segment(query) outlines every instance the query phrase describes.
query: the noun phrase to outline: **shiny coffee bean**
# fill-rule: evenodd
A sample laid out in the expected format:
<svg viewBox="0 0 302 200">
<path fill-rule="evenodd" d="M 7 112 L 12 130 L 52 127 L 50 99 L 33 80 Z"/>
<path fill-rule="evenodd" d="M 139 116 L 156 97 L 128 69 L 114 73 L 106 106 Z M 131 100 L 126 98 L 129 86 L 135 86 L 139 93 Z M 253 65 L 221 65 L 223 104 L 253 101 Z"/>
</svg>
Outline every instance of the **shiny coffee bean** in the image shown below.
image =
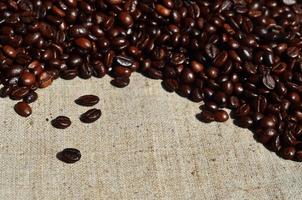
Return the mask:
<svg viewBox="0 0 302 200">
<path fill-rule="evenodd" d="M 27 117 L 31 115 L 32 111 L 31 107 L 25 102 L 17 102 L 19 103 L 15 104 L 14 108 L 16 112 L 16 113 L 23 117 Z"/>
<path fill-rule="evenodd" d="M 74 163 L 80 160 L 81 158 L 81 153 L 78 149 L 72 148 L 67 148 L 57 154 L 57 158 L 63 162 L 70 164 Z"/>
<path fill-rule="evenodd" d="M 51 121 L 52 126 L 59 129 L 64 129 L 68 128 L 71 124 L 71 122 L 69 118 L 65 116 L 59 116 L 57 117 Z"/>
<path fill-rule="evenodd" d="M 80 120 L 84 123 L 92 123 L 99 119 L 100 118 L 102 113 L 101 114 L 101 110 L 97 109 L 93 108 L 95 109 L 91 109 L 84 113 L 80 116 Z"/>
<path fill-rule="evenodd" d="M 88 106 L 88 107 L 96 105 L 99 101 L 99 97 L 94 95 L 84 95 L 75 100 L 75 103 L 82 106 Z"/>
</svg>

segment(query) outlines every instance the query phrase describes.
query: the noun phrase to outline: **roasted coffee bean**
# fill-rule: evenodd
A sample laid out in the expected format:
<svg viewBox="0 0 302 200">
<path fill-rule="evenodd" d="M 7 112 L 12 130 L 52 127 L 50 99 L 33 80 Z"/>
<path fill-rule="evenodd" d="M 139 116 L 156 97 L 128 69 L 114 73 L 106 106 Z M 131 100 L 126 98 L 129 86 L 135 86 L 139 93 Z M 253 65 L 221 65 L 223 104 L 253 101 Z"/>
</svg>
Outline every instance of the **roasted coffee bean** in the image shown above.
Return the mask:
<svg viewBox="0 0 302 200">
<path fill-rule="evenodd" d="M 132 27 L 134 22 L 133 23 L 133 19 L 130 13 L 124 11 L 120 13 L 119 14 L 119 19 L 123 25 L 127 27 L 127 28 Z"/>
<path fill-rule="evenodd" d="M 84 113 L 80 116 L 80 120 L 84 123 L 92 123 L 99 119 L 100 118 L 102 113 L 101 114 L 101 110 L 97 109 L 93 108 L 95 109 L 91 109 Z"/>
<path fill-rule="evenodd" d="M 265 75 L 264 75 L 262 80 L 265 87 L 271 90 L 273 90 L 275 87 L 275 81 L 273 77 L 271 75 L 267 74 Z"/>
<path fill-rule="evenodd" d="M 113 79 L 110 83 L 114 86 L 119 88 L 123 88 L 129 85 L 130 81 L 129 77 L 117 77 Z"/>
<path fill-rule="evenodd" d="M 31 103 L 35 102 L 38 98 L 38 94 L 37 93 L 33 91 L 29 91 L 27 95 L 23 97 L 23 101 L 29 104 L 30 103 Z"/>
<path fill-rule="evenodd" d="M 19 103 L 15 104 L 14 108 L 16 112 L 16 113 L 23 117 L 27 117 L 31 115 L 32 111 L 31 107 L 25 102 L 17 102 Z"/>
<path fill-rule="evenodd" d="M 178 88 L 178 82 L 176 80 L 172 79 L 164 79 L 162 83 L 162 85 L 165 90 L 169 92 L 175 92 Z"/>
<path fill-rule="evenodd" d="M 229 118 L 229 116 L 227 112 L 223 110 L 220 110 L 216 111 L 214 115 L 215 119 L 215 121 L 220 122 L 224 122 L 228 120 Z"/>
<path fill-rule="evenodd" d="M 13 100 L 20 100 L 29 93 L 29 89 L 28 88 L 24 86 L 25 87 L 18 87 L 12 88 L 12 91 L 10 93 L 10 98 Z"/>
<path fill-rule="evenodd" d="M 99 97 L 94 95 L 84 95 L 75 100 L 75 103 L 82 106 L 92 106 L 96 105 L 99 101 Z"/>
<path fill-rule="evenodd" d="M 59 116 L 57 117 L 51 121 L 52 126 L 59 129 L 64 129 L 68 128 L 71 124 L 71 120 L 68 117 L 64 116 Z"/>
<path fill-rule="evenodd" d="M 81 38 L 77 38 L 75 41 L 76 45 L 77 45 L 82 48 L 85 49 L 90 49 L 92 45 L 90 41 L 86 38 L 84 37 L 79 37 Z"/>
<path fill-rule="evenodd" d="M 26 72 L 22 73 L 22 74 L 20 78 L 22 83 L 22 84 L 28 86 L 33 85 L 36 81 L 35 75 L 29 72 Z"/>
<path fill-rule="evenodd" d="M 258 131 L 257 132 L 256 136 L 257 140 L 263 144 L 267 144 L 270 140 L 273 137 L 277 135 L 277 131 L 274 129 L 269 128 L 269 129 L 262 130 L 262 129 Z"/>
<path fill-rule="evenodd" d="M 45 71 L 46 72 L 42 72 L 39 76 L 38 78 L 39 86 L 40 88 L 44 88 L 47 87 L 52 84 L 53 78 L 50 73 L 49 73 Z"/>
<path fill-rule="evenodd" d="M 77 77 L 78 73 L 79 72 L 75 69 L 69 69 L 62 71 L 61 76 L 61 77 L 66 80 L 71 80 Z"/>
<path fill-rule="evenodd" d="M 285 159 L 292 159 L 294 156 L 296 151 L 294 147 L 284 147 L 286 148 L 281 148 L 280 152 L 279 152 L 281 157 Z"/>
<path fill-rule="evenodd" d="M 57 154 L 57 158 L 63 162 L 70 164 L 74 163 L 80 160 L 81 158 L 81 153 L 78 149 L 72 148 L 67 148 Z"/>
<path fill-rule="evenodd" d="M 209 111 L 203 110 L 205 111 L 203 111 L 198 115 L 197 116 L 198 119 L 203 122 L 208 123 L 213 122 L 215 119 L 214 113 L 213 113 Z"/>
</svg>

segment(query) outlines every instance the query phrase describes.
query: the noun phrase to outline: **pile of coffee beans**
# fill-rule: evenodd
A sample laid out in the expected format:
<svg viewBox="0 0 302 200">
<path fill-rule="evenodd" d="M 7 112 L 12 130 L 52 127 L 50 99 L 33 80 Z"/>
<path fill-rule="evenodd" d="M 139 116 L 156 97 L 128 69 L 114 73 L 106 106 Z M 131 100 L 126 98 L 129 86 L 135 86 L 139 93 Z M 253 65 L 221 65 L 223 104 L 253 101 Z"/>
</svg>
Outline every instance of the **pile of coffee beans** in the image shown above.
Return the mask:
<svg viewBox="0 0 302 200">
<path fill-rule="evenodd" d="M 26 117 L 32 113 L 29 104 L 37 100 L 36 89 L 48 87 L 58 77 L 68 80 L 78 77 L 85 79 L 93 77 L 101 78 L 107 74 L 113 78 L 111 84 L 121 89 L 129 84 L 131 74 L 136 71 L 154 79 L 161 79 L 163 88 L 170 92 L 176 92 L 181 96 L 196 102 L 205 102 L 198 117 L 203 122 L 223 122 L 229 119 L 229 115 L 223 108 L 229 108 L 235 124 L 253 131 L 257 140 L 285 159 L 302 161 L 302 56 L 301 52 L 302 44 L 302 3 L 294 0 L 139 0 L 7 0 L 1 0 L 0 5 L 0 82 L 3 86 L 0 93 L 2 97 L 8 96 L 13 100 L 21 100 L 14 108 L 19 115 Z M 100 110 L 92 109 L 83 114 L 80 118 L 84 123 L 94 122 L 101 114 Z M 67 126 L 70 122 L 65 118 L 60 117 L 58 127 Z M 97 101 L 93 98 L 90 103 Z"/>
</svg>

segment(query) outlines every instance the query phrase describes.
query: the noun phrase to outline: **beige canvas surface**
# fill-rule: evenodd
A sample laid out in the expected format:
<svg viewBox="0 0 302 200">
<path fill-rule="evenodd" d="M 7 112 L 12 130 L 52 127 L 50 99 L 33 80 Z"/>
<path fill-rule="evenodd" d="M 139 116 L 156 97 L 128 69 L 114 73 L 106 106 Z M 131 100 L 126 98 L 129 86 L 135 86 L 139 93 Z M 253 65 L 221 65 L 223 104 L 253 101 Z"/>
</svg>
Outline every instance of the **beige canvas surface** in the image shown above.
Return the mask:
<svg viewBox="0 0 302 200">
<path fill-rule="evenodd" d="M 129 87 L 122 89 L 113 88 L 109 83 L 110 78 L 72 81 L 57 81 L 49 88 L 39 91 L 39 100 L 33 106 L 34 114 L 26 119 L 17 116 L 12 109 L 14 102 L 7 99 L 0 99 L 1 114 L 0 163 L 0 199 L 11 200 L 47 200 L 55 200 L 136 199 L 204 199 L 243 200 L 264 199 L 293 200 L 302 199 L 302 164 L 280 159 L 255 141 L 249 131 L 234 127 L 230 121 L 222 124 L 202 124 L 195 117 L 199 110 L 199 104 L 190 102 L 173 94 L 169 94 L 162 89 L 159 81 L 150 80 L 135 74 Z M 102 108 L 103 115 L 97 123 L 87 125 L 79 122 L 78 116 L 88 108 L 77 106 L 72 102 L 82 94 L 97 94 L 102 99 L 96 107 Z M 56 159 L 56 153 L 66 147 L 72 147 L 80 149 L 82 153 L 82 159 L 73 165 L 66 164 Z M 65 130 L 54 129 L 46 119 L 50 120 L 59 115 L 69 116 L 73 122 L 72 126 Z"/>
</svg>

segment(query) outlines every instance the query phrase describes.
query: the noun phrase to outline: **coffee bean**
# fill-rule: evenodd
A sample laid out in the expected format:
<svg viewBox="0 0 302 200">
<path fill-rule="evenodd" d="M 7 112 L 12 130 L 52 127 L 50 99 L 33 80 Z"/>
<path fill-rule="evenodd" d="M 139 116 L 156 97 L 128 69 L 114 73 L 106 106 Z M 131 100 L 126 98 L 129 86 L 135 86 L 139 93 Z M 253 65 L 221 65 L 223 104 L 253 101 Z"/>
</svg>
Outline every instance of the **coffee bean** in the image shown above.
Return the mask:
<svg viewBox="0 0 302 200">
<path fill-rule="evenodd" d="M 75 100 L 75 103 L 82 106 L 92 106 L 96 105 L 99 101 L 99 97 L 94 95 L 84 95 Z"/>
<path fill-rule="evenodd" d="M 20 100 L 29 93 L 29 89 L 28 88 L 24 86 L 25 87 L 16 87 L 12 88 L 11 92 L 10 93 L 10 98 L 13 100 Z"/>
<path fill-rule="evenodd" d="M 23 97 L 23 101 L 29 104 L 30 103 L 31 103 L 35 102 L 38 98 L 38 94 L 37 93 L 33 91 L 29 91 L 28 94 Z"/>
<path fill-rule="evenodd" d="M 32 111 L 30 106 L 27 103 L 23 102 L 17 102 L 19 103 L 15 104 L 14 108 L 17 114 L 18 114 L 23 117 L 27 117 L 31 115 Z"/>
<path fill-rule="evenodd" d="M 121 12 L 119 15 L 119 19 L 123 25 L 127 27 L 127 28 L 132 27 L 134 22 L 133 23 L 133 19 L 131 15 L 127 12 Z"/>
<path fill-rule="evenodd" d="M 17 54 L 15 49 L 12 47 L 8 45 L 4 45 L 6 46 L 3 46 L 3 52 L 8 56 L 12 58 L 15 58 Z"/>
<path fill-rule="evenodd" d="M 219 67 L 220 67 L 225 64 L 228 58 L 228 53 L 225 51 L 222 52 L 216 56 L 215 60 L 213 61 L 213 65 Z"/>
<path fill-rule="evenodd" d="M 277 135 L 277 131 L 275 129 L 269 128 L 270 129 L 260 130 L 259 130 L 256 137 L 257 137 L 257 140 L 263 144 L 267 144 L 270 140 L 273 137 Z"/>
<path fill-rule="evenodd" d="M 172 79 L 164 79 L 162 83 L 164 89 L 169 92 L 175 92 L 178 88 L 178 82 L 176 80 Z"/>
<path fill-rule="evenodd" d="M 123 88 L 129 85 L 130 81 L 129 77 L 117 77 L 110 82 L 113 86 L 120 88 Z"/>
<path fill-rule="evenodd" d="M 40 88 L 44 88 L 47 87 L 52 84 L 53 78 L 50 74 L 51 73 L 49 73 L 45 71 L 46 72 L 42 72 L 39 76 L 38 78 L 39 86 Z"/>
<path fill-rule="evenodd" d="M 80 160 L 81 158 L 81 153 L 78 149 L 72 148 L 67 148 L 57 154 L 57 158 L 62 161 L 66 163 L 67 163 L 71 164 L 76 162 Z"/>
<path fill-rule="evenodd" d="M 215 121 L 220 122 L 224 122 L 228 120 L 229 118 L 229 116 L 227 112 L 223 110 L 220 110 L 216 111 L 214 115 L 215 119 Z"/>
<path fill-rule="evenodd" d="M 99 119 L 100 118 L 102 113 L 101 114 L 101 110 L 97 109 L 93 108 L 95 109 L 91 109 L 84 113 L 80 116 L 80 120 L 84 123 L 92 123 Z"/>
<path fill-rule="evenodd" d="M 157 4 L 155 7 L 156 11 L 161 15 L 167 17 L 170 15 L 171 11 L 171 10 L 163 6 L 164 5 Z"/>
<path fill-rule="evenodd" d="M 87 38 L 81 37 L 79 39 L 78 37 L 75 41 L 76 45 L 77 45 L 82 48 L 84 49 L 88 49 L 91 48 L 92 44 L 91 43 Z"/>
<path fill-rule="evenodd" d="M 21 77 L 21 81 L 23 85 L 29 86 L 34 84 L 36 81 L 35 75 L 29 72 L 26 72 L 22 73 Z"/>
<path fill-rule="evenodd" d="M 198 119 L 203 122 L 208 123 L 213 122 L 215 119 L 214 113 L 213 113 L 209 111 L 203 110 L 205 111 L 203 111 L 198 115 L 197 116 Z"/>
<path fill-rule="evenodd" d="M 51 121 L 52 126 L 59 129 L 64 129 L 68 128 L 71 124 L 71 122 L 69 118 L 65 116 L 59 116 L 57 117 Z"/>
<path fill-rule="evenodd" d="M 295 154 L 296 151 L 294 147 L 288 147 L 284 148 L 281 148 L 280 152 L 279 152 L 281 157 L 285 159 L 288 159 L 289 160 L 293 158 Z"/>
<path fill-rule="evenodd" d="M 275 87 L 275 81 L 273 77 L 271 75 L 267 74 L 265 75 L 264 75 L 262 80 L 265 87 L 271 90 L 273 90 Z"/>
</svg>

